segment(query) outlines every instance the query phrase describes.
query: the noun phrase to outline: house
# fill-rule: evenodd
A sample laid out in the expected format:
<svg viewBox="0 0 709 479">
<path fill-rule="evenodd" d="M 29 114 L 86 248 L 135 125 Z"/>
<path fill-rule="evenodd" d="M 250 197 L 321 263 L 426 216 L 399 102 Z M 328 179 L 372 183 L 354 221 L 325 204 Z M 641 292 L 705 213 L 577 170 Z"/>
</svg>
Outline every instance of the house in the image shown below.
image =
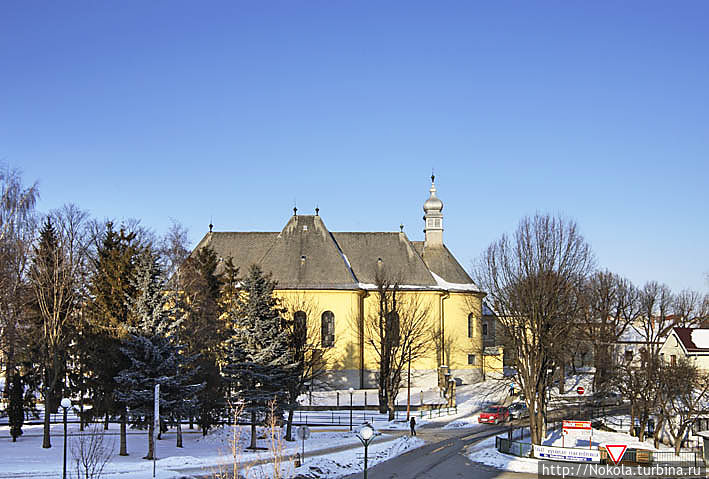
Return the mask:
<svg viewBox="0 0 709 479">
<path fill-rule="evenodd" d="M 680 358 L 686 358 L 690 360 L 699 368 L 709 373 L 709 328 L 700 328 L 674 327 L 660 349 L 660 354 L 663 359 L 671 363 L 675 362 Z"/>
<path fill-rule="evenodd" d="M 293 214 L 280 232 L 221 232 L 209 230 L 195 249 L 211 247 L 223 261 L 229 258 L 244 272 L 254 263 L 278 282 L 276 293 L 286 303 L 306 302 L 314 306 L 305 311 L 293 311 L 306 320 L 309 330 L 317 331 L 322 350 L 327 349 L 329 384 L 341 388 L 365 388 L 374 386 L 378 367 L 375 353 L 365 339 L 365 321 L 368 316 L 377 312 L 377 278 L 387 277 L 398 284 L 400 295 L 411 298 L 416 297 L 425 308 L 431 334 L 430 348 L 426 356 L 411 363 L 414 387 L 427 387 L 437 383 L 441 366 L 446 366 L 453 378 L 469 383 L 481 379 L 485 351 L 483 343 L 482 302 L 485 293 L 479 289 L 443 242 L 443 203 L 437 196 L 435 179 L 432 175 L 428 198 L 424 204 L 424 241 L 410 240 L 401 226 L 398 232 L 330 232 L 316 207 L 315 215 L 302 215 L 294 207 Z"/>
</svg>

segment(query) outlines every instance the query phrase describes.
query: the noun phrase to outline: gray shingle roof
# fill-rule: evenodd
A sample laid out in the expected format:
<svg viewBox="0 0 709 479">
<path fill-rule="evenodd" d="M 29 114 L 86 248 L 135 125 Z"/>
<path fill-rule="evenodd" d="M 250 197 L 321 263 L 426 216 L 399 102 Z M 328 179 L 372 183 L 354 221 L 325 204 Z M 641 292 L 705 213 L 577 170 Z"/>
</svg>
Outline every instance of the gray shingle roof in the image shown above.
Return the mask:
<svg viewBox="0 0 709 479">
<path fill-rule="evenodd" d="M 424 248 L 423 242 L 410 242 L 404 233 L 390 232 L 353 232 L 329 233 L 320 216 L 298 215 L 291 217 L 281 232 L 210 232 L 202 239 L 196 249 L 209 245 L 222 258 L 232 257 L 234 264 L 244 272 L 253 264 L 259 264 L 264 271 L 271 273 L 281 289 L 351 289 L 370 288 L 375 282 L 377 270 L 382 267 L 390 278 L 399 281 L 401 285 L 436 290 L 447 289 L 476 290 L 470 278 L 446 247 Z"/>
</svg>

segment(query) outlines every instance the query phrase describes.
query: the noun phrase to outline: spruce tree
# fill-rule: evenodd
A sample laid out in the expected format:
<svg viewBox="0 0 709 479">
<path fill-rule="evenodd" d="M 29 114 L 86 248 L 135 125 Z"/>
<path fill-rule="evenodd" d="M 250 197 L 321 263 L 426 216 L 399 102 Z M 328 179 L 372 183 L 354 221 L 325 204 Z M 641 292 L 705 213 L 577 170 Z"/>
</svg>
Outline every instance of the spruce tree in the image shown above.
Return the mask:
<svg viewBox="0 0 709 479">
<path fill-rule="evenodd" d="M 225 326 L 221 314 L 219 301 L 222 282 L 217 274 L 218 257 L 211 248 L 205 247 L 192 254 L 173 277 L 173 281 L 177 281 L 182 315 L 183 319 L 179 331 L 180 342 L 184 344 L 188 355 L 197 355 L 196 364 L 200 371 L 200 377 L 205 381 L 205 386 L 198 394 L 197 403 L 189 415 L 192 425 L 192 417 L 197 416 L 203 435 L 207 434 L 208 430 L 220 420 L 220 414 L 224 407 L 224 382 L 221 377 L 217 361 L 219 346 L 225 337 Z"/>
<path fill-rule="evenodd" d="M 80 346 L 83 350 L 81 357 L 86 363 L 86 370 L 92 370 L 87 380 L 92 399 L 92 416 L 97 417 L 104 416 L 106 420 L 104 428 L 108 429 L 108 417 L 112 414 L 121 414 L 120 444 L 119 455 L 127 455 L 126 418 L 125 406 L 115 399 L 116 383 L 114 377 L 129 364 L 121 351 L 121 341 L 134 324 L 128 305 L 136 293 L 134 285 L 137 260 L 140 249 L 136 234 L 123 227 L 116 231 L 112 222 L 108 221 L 98 242 L 93 260 L 93 273 L 89 289 L 92 300 L 89 323 L 82 333 L 83 340 Z"/>
<path fill-rule="evenodd" d="M 130 362 L 130 366 L 119 373 L 115 378 L 118 386 L 116 393 L 117 399 L 130 408 L 132 425 L 149 428 L 148 454 L 144 457 L 151 460 L 154 455 L 153 430 L 154 426 L 153 410 L 155 385 L 159 383 L 161 388 L 160 401 L 161 411 L 165 411 L 167 417 L 178 414 L 186 408 L 185 401 L 194 401 L 194 397 L 200 385 L 189 384 L 195 370 L 191 368 L 194 358 L 182 354 L 183 347 L 174 343 L 176 329 L 181 321 L 175 318 L 174 300 L 165 287 L 166 281 L 155 256 L 147 250 L 141 257 L 136 277 L 135 286 L 138 293 L 135 298 L 129 305 L 131 312 L 138 320 L 138 324 L 130 329 L 121 349 Z"/>
<path fill-rule="evenodd" d="M 223 372 L 227 380 L 232 384 L 233 402 L 243 405 L 243 410 L 251 419 L 251 439 L 250 448 L 256 448 L 256 426 L 266 420 L 272 404 L 276 422 L 282 422 L 283 408 L 286 399 L 286 389 L 287 379 L 294 367 L 289 346 L 289 337 L 283 316 L 284 312 L 273 294 L 276 283 L 267 278 L 258 266 L 252 265 L 248 276 L 243 280 L 238 299 L 226 313 L 232 327 L 232 335 L 225 343 L 225 352 Z"/>
</svg>

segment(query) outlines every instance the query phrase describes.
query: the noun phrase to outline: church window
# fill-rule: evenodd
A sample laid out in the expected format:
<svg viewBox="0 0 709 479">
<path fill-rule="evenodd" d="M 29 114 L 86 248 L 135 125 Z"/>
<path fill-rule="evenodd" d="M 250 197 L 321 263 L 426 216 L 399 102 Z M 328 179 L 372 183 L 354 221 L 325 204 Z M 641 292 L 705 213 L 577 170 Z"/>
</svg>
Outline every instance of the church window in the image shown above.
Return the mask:
<svg viewBox="0 0 709 479">
<path fill-rule="evenodd" d="M 307 314 L 303 311 L 296 311 L 294 314 L 294 330 L 298 338 L 307 338 Z"/>
<path fill-rule="evenodd" d="M 488 334 L 488 323 L 486 322 L 485 321 L 482 325 L 482 334 L 483 336 L 487 336 Z"/>
<path fill-rule="evenodd" d="M 474 335 L 475 321 L 475 317 L 473 313 L 468 314 L 468 337 L 473 339 Z"/>
<path fill-rule="evenodd" d="M 390 344 L 395 347 L 398 347 L 400 343 L 400 322 L 398 313 L 394 312 L 391 312 L 386 315 L 386 326 L 387 338 L 390 338 L 391 340 Z"/>
<path fill-rule="evenodd" d="M 334 314 L 330 311 L 325 311 L 321 317 L 321 343 L 323 348 L 328 348 L 334 346 L 335 334 L 335 324 L 334 322 L 335 318 Z"/>
<path fill-rule="evenodd" d="M 475 354 L 468 354 L 468 365 L 473 365 L 477 364 L 475 363 L 476 357 L 475 359 Z"/>
</svg>

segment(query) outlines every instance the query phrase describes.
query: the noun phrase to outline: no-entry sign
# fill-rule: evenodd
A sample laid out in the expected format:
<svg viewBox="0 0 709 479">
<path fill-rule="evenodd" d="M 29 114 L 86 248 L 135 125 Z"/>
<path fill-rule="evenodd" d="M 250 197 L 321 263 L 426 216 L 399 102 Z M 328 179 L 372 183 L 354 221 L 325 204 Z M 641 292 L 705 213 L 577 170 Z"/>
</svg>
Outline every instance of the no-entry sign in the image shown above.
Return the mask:
<svg viewBox="0 0 709 479">
<path fill-rule="evenodd" d="M 579 386 L 578 385 L 577 390 L 578 395 L 583 395 L 585 391 L 585 388 L 583 386 Z"/>
</svg>

